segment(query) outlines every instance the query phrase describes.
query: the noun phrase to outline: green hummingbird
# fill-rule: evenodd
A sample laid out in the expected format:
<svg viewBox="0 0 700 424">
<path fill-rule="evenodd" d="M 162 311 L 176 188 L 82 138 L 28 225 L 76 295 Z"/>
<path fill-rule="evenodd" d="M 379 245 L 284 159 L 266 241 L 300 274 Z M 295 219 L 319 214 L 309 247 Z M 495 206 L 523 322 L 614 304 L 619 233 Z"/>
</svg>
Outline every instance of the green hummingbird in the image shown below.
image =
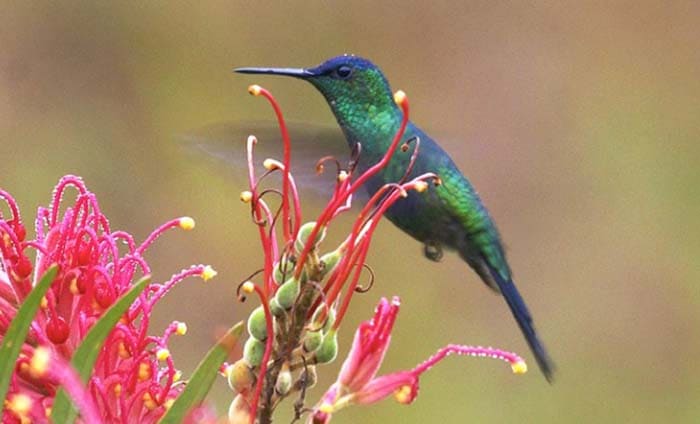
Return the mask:
<svg viewBox="0 0 700 424">
<path fill-rule="evenodd" d="M 428 172 L 435 172 L 443 183 L 423 193 L 410 192 L 407 198 L 393 205 L 385 214 L 387 218 L 405 232 L 423 244 L 425 257 L 433 261 L 440 261 L 444 248 L 456 251 L 490 288 L 502 294 L 527 341 L 541 370 L 548 381 L 553 379 L 554 365 L 537 335 L 530 312 L 515 286 L 496 225 L 471 184 L 439 144 L 411 122 L 407 127 L 403 141 L 418 140 L 412 147 L 419 149 L 408 178 Z M 352 55 L 340 55 L 312 68 L 268 68 L 254 67 L 236 68 L 236 72 L 248 74 L 268 74 L 295 77 L 309 82 L 324 95 L 349 145 L 353 152 L 359 142 L 361 149 L 357 165 L 361 172 L 379 161 L 388 148 L 401 123 L 402 113 L 396 104 L 388 81 L 379 68 L 367 59 Z M 404 176 L 412 154 L 397 151 L 387 166 L 366 183 L 370 196 L 384 185 L 398 181 Z"/>
</svg>

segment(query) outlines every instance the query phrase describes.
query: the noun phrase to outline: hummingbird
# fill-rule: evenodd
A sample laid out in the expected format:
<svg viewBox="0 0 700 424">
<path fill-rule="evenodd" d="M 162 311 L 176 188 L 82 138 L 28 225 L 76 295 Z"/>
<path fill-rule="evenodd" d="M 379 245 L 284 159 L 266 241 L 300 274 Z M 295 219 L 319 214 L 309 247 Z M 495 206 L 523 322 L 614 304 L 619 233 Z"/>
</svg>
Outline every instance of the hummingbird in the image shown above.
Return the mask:
<svg viewBox="0 0 700 424">
<path fill-rule="evenodd" d="M 395 225 L 422 244 L 425 258 L 437 262 L 442 259 L 443 250 L 454 251 L 473 269 L 487 286 L 504 297 L 542 372 L 549 383 L 553 381 L 554 365 L 535 330 L 532 317 L 514 282 L 497 227 L 473 186 L 459 169 L 450 156 L 437 142 L 413 123 L 409 122 L 402 141 L 416 140 L 412 147 L 419 149 L 407 178 L 412 178 L 427 172 L 433 172 L 439 176 L 441 184 L 422 193 L 411 191 L 406 198 L 390 207 L 384 215 Z M 352 151 L 360 144 L 361 152 L 356 165 L 361 172 L 379 161 L 388 149 L 402 119 L 402 112 L 394 101 L 390 85 L 380 68 L 367 59 L 347 54 L 332 58 L 313 68 L 285 68 L 251 67 L 236 68 L 235 72 L 246 74 L 266 74 L 292 77 L 309 82 L 325 97 Z M 404 178 L 412 156 L 411 152 L 401 154 L 397 149 L 388 165 L 366 183 L 366 188 L 371 196 L 384 185 Z"/>
</svg>

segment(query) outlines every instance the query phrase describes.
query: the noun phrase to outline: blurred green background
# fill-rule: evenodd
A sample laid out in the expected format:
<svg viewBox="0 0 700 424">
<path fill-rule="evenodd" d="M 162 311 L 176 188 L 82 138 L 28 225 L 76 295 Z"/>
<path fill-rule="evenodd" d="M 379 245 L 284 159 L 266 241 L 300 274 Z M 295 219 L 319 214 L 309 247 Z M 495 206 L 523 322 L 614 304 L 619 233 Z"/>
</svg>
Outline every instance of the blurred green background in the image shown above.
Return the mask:
<svg viewBox="0 0 700 424">
<path fill-rule="evenodd" d="M 442 141 L 479 190 L 501 228 L 519 284 L 560 371 L 553 387 L 543 380 L 503 300 L 491 294 L 459 260 L 451 256 L 439 265 L 423 260 L 420 247 L 386 222 L 380 228 L 368 260 L 379 278 L 369 294 L 357 297 L 341 338 L 341 355 L 347 351 L 355 324 L 369 317 L 379 296 L 401 295 L 402 309 L 383 373 L 411 367 L 447 343 L 492 345 L 519 352 L 529 360 L 532 372 L 518 377 L 497 361 L 451 357 L 422 377 L 419 399 L 408 408 L 390 400 L 368 407 L 355 407 L 337 414 L 337 423 L 370 422 L 695 422 L 700 417 L 699 312 L 700 198 L 700 3 L 696 2 L 435 2 L 308 2 L 300 3 L 206 2 L 162 2 L 5 3 L 0 23 L 0 186 L 16 196 L 30 224 L 37 206 L 47 204 L 52 187 L 64 173 L 80 174 L 97 195 L 114 228 L 128 230 L 142 240 L 154 227 L 175 216 L 190 215 L 198 221 L 194 233 L 173 232 L 159 240 L 148 256 L 159 280 L 192 263 L 211 263 L 220 273 L 212 282 L 188 281 L 169 294 L 159 309 L 155 332 L 174 319 L 187 321 L 190 332 L 172 343 L 176 362 L 187 374 L 212 342 L 216 329 L 246 317 L 255 302 L 236 303 L 234 286 L 262 263 L 255 230 L 237 196 L 245 182 L 231 178 L 223 168 L 179 147 L 175 135 L 218 121 L 272 119 L 269 106 L 244 91 L 251 82 L 262 83 L 276 94 L 290 120 L 335 123 L 321 96 L 301 81 L 233 75 L 235 66 L 310 66 L 345 51 L 369 57 L 382 67 L 393 85 L 409 93 L 414 121 L 446 137 Z M 307 398 L 314 403 L 335 377 L 339 363 L 321 369 L 323 380 Z M 231 396 L 222 378 L 210 397 L 222 414 Z M 278 421 L 287 423 L 292 402 L 288 402 Z M 307 204 L 307 216 L 314 216 L 320 205 Z M 348 221 L 335 228 L 339 237 Z"/>
</svg>

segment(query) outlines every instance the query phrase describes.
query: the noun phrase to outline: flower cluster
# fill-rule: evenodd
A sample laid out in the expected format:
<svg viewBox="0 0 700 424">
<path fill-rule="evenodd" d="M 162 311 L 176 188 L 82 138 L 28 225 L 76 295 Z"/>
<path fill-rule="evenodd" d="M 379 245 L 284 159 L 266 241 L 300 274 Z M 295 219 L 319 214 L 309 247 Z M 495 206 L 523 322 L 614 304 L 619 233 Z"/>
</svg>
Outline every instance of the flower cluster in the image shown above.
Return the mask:
<svg viewBox="0 0 700 424">
<path fill-rule="evenodd" d="M 404 177 L 377 190 L 361 209 L 347 237 L 334 250 L 323 253 L 320 246 L 333 220 L 340 214 L 350 210 L 353 195 L 390 162 L 394 154 L 408 154 L 410 142 L 401 143 L 408 120 L 409 107 L 405 94 L 399 90 L 394 97 L 403 113 L 402 121 L 387 151 L 379 161 L 362 172 L 356 167 L 361 149 L 358 144 L 346 168 L 335 158 L 326 157 L 318 161 L 317 170 L 322 173 L 325 163 L 335 162 L 338 171 L 333 196 L 314 221 L 304 223 L 296 185 L 290 169 L 291 143 L 279 105 L 268 91 L 254 84 L 249 89 L 250 94 L 266 97 L 276 113 L 284 145 L 282 161 L 268 158 L 263 163 L 266 172 L 258 177 L 255 172 L 254 149 L 258 139 L 251 135 L 247 141 L 249 188 L 241 194 L 241 200 L 250 205 L 253 220 L 258 227 L 265 265 L 239 286 L 240 297 L 255 293 L 262 304 L 251 313 L 248 322 L 249 336 L 241 359 L 225 368 L 231 388 L 237 393 L 229 409 L 229 420 L 234 423 L 271 423 L 273 411 L 285 398 L 296 395 L 295 408 L 297 419 L 305 409 L 306 390 L 316 383 L 316 366 L 334 361 L 338 351 L 337 333 L 354 294 L 367 291 L 375 278 L 363 287 L 360 282 L 373 234 L 385 211 L 412 190 L 422 192 L 441 182 L 437 175 L 430 173 L 408 178 L 420 146 L 416 139 Z M 436 355 L 414 369 L 375 378 L 387 348 L 399 305 L 397 297 L 390 303 L 383 298 L 372 321 L 361 324 L 349 356 L 336 383 L 328 390 L 309 417 L 309 422 L 328 422 L 334 412 L 348 405 L 372 403 L 396 392 L 398 401 L 409 403 L 416 397 L 419 375 L 450 353 L 497 357 L 510 361 L 515 372 L 525 372 L 524 362 L 516 355 L 494 349 L 452 345 L 443 348 Z M 263 188 L 261 182 L 271 173 L 281 173 L 281 188 Z M 273 195 L 279 196 L 278 207 L 274 208 L 268 198 Z"/>
<path fill-rule="evenodd" d="M 399 309 L 400 301 L 395 296 L 391 303 L 383 297 L 376 309 L 373 319 L 363 322 L 356 331 L 353 343 L 347 358 L 343 364 L 337 380 L 322 397 L 320 402 L 309 419 L 310 423 L 317 424 L 329 422 L 333 413 L 345 407 L 355 404 L 371 404 L 394 394 L 397 401 L 403 404 L 409 404 L 416 398 L 418 391 L 419 376 L 448 355 L 453 354 L 495 358 L 503 360 L 511 364 L 514 373 L 523 373 L 527 371 L 526 363 L 518 355 L 493 348 L 452 345 L 445 346 L 429 359 L 410 370 L 397 372 L 382 376 L 376 377 L 390 342 L 392 329 Z"/>
<path fill-rule="evenodd" d="M 184 322 L 173 321 L 160 336 L 149 335 L 149 325 L 154 306 L 173 286 L 191 275 L 207 280 L 216 274 L 210 266 L 197 265 L 182 271 L 163 283 L 150 283 L 109 334 L 99 354 L 93 371 L 84 390 L 68 363 L 87 333 L 113 303 L 132 287 L 139 275 L 149 275 L 151 270 L 143 255 L 155 239 L 171 228 L 192 229 L 195 221 L 188 217 L 174 219 L 157 228 L 139 245 L 128 232 L 112 230 L 107 219 L 100 210 L 96 197 L 77 176 L 65 176 L 56 186 L 49 208 L 40 207 L 35 221 L 36 238 L 28 241 L 16 201 L 7 192 L 0 190 L 0 197 L 9 208 L 9 216 L 0 215 L 0 342 L 19 307 L 50 266 L 58 264 L 58 272 L 33 321 L 11 379 L 8 396 L 2 407 L 2 423 L 47 422 L 59 385 L 79 395 L 72 397 L 79 407 L 84 422 L 156 422 L 181 391 L 181 372 L 176 369 L 167 347 L 171 335 L 184 335 L 187 329 Z M 68 187 L 77 190 L 76 202 L 62 208 L 62 199 Z M 34 262 L 30 258 L 32 249 L 36 254 Z"/>
</svg>

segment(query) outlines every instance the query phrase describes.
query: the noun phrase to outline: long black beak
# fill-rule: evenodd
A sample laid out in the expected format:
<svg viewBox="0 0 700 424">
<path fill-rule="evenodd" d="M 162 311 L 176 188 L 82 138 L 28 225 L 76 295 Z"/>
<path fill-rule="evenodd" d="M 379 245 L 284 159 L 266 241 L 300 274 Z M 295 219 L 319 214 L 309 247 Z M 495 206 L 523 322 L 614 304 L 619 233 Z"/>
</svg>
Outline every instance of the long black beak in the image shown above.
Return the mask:
<svg viewBox="0 0 700 424">
<path fill-rule="evenodd" d="M 269 74 L 274 75 L 289 76 L 304 79 L 311 77 L 315 75 L 314 73 L 306 69 L 300 68 L 274 68 L 252 67 L 243 67 L 234 69 L 234 72 L 248 74 Z"/>
</svg>

